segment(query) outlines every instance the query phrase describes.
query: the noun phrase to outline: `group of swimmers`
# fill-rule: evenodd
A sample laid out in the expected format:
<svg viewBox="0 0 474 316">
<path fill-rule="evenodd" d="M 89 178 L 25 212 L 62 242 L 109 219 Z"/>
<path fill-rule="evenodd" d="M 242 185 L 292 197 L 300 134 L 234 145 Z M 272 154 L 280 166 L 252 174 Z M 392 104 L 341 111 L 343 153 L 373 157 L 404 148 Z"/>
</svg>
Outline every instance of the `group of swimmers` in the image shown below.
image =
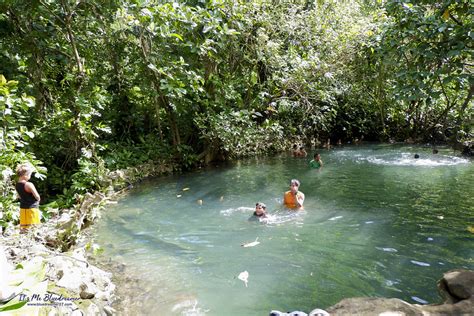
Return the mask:
<svg viewBox="0 0 474 316">
<path fill-rule="evenodd" d="M 34 170 L 33 166 L 29 164 L 20 164 L 17 168 L 17 172 L 19 179 L 15 186 L 20 198 L 20 226 L 22 231 L 27 229 L 40 223 L 40 216 L 39 207 L 40 197 L 33 183 L 29 181 Z M 284 193 L 283 203 L 285 207 L 294 210 L 302 210 L 305 197 L 304 193 L 299 191 L 300 181 L 296 179 L 292 179 L 290 182 L 290 189 Z M 253 215 L 260 218 L 264 218 L 267 217 L 266 206 L 263 202 L 257 202 Z M 309 163 L 310 168 L 315 169 L 319 169 L 324 166 L 319 153 L 315 153 L 313 158 Z M 307 154 L 303 147 L 301 147 L 298 155 L 306 156 Z"/>
<path fill-rule="evenodd" d="M 293 147 L 293 149 L 292 153 L 294 157 L 306 157 L 307 155 L 307 153 L 304 147 L 302 146 L 298 148 L 298 146 L 296 143 Z"/>
<path fill-rule="evenodd" d="M 299 191 L 300 182 L 296 179 L 292 179 L 290 182 L 290 189 L 284 193 L 283 202 L 284 206 L 290 209 L 295 210 L 302 210 L 305 197 L 304 193 Z M 261 202 L 257 202 L 255 210 L 253 216 L 261 218 L 267 218 L 266 205 Z"/>
<path fill-rule="evenodd" d="M 290 189 L 284 193 L 283 201 L 283 205 L 288 208 L 292 210 L 302 210 L 305 197 L 304 193 L 299 191 L 300 181 L 296 179 L 292 179 L 290 182 Z M 261 202 L 257 202 L 253 216 L 260 218 L 267 218 L 267 208 L 265 204 Z M 322 168 L 323 164 L 319 153 L 315 153 L 312 160 L 309 163 L 310 168 L 314 169 L 318 169 Z"/>
</svg>

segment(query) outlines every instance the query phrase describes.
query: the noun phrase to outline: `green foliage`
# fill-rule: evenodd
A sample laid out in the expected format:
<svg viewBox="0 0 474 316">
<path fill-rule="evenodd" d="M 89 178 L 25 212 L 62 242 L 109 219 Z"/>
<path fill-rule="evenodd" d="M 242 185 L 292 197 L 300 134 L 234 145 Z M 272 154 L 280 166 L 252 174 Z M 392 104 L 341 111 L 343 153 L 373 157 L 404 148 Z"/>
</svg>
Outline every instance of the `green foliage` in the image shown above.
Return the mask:
<svg viewBox="0 0 474 316">
<path fill-rule="evenodd" d="M 18 206 L 15 202 L 16 198 L 16 192 L 12 178 L 17 165 L 21 163 L 27 162 L 33 165 L 37 171 L 33 175 L 39 179 L 44 179 L 46 168 L 41 166 L 42 162 L 36 159 L 33 153 L 28 151 L 28 143 L 34 138 L 35 133 L 26 127 L 29 111 L 34 105 L 34 100 L 30 97 L 24 94 L 18 96 L 17 89 L 18 81 L 7 81 L 3 75 L 0 75 L 0 113 L 1 117 L 0 124 L 0 171 L 2 175 L 0 182 L 0 225 L 5 226 L 7 222 L 12 221 L 16 222 L 18 219 Z"/>
<path fill-rule="evenodd" d="M 257 124 L 254 120 L 263 116 L 258 112 L 243 110 L 239 111 L 232 111 L 223 112 L 214 116 L 205 116 L 201 115 L 196 117 L 195 122 L 202 132 L 202 136 L 212 147 L 220 150 L 225 154 L 231 157 L 241 157 L 265 153 L 271 151 L 277 151 L 283 149 L 284 142 L 274 142 L 273 140 L 283 138 L 283 129 L 277 122 L 266 120 L 261 124 Z"/>
<path fill-rule="evenodd" d="M 159 161 L 171 159 L 171 152 L 169 146 L 160 142 L 159 138 L 155 135 L 150 134 L 143 137 L 139 137 L 140 141 L 136 143 L 113 143 L 107 144 L 104 154 L 104 161 L 107 168 L 111 170 L 125 169 L 131 166 L 136 166 L 152 161 Z"/>
<path fill-rule="evenodd" d="M 29 298 L 36 294 L 42 297 L 46 294 L 48 281 L 44 281 L 46 272 L 45 268 L 46 264 L 41 257 L 36 257 L 34 258 L 23 262 L 17 265 L 15 269 L 9 274 L 9 282 L 5 285 L 15 293 L 19 293 Z M 15 310 L 21 309 L 22 313 L 27 315 L 31 313 L 37 313 L 38 308 L 33 306 L 32 307 L 24 306 L 29 302 L 26 300 L 20 300 L 20 295 L 17 295 L 7 303 L 1 306 L 0 307 L 0 312 L 14 311 Z"/>
<path fill-rule="evenodd" d="M 4 179 L 1 185 L 1 200 L 4 219 L 15 220 L 11 174 L 17 162 L 29 161 L 39 169 L 43 165 L 48 166 L 48 178 L 37 186 L 45 200 L 57 199 L 57 207 L 72 205 L 85 192 L 104 189 L 106 171 L 160 161 L 167 161 L 185 170 L 214 158 L 232 158 L 267 153 L 284 149 L 286 142 L 296 138 L 310 140 L 331 138 L 349 140 L 363 136 L 371 140 L 394 138 L 403 140 L 409 137 L 430 141 L 452 139 L 460 141 L 472 138 L 472 96 L 474 92 L 472 74 L 473 9 L 468 0 L 402 1 L 329 0 L 325 1 L 121 1 L 66 1 L 9 1 L 0 3 L 0 71 L 13 81 L 1 79 L 0 166 Z"/>
<path fill-rule="evenodd" d="M 409 135 L 427 140 L 438 135 L 457 138 L 460 132 L 469 132 L 472 115 L 472 97 L 474 86 L 472 71 L 473 49 L 472 44 L 474 23 L 472 17 L 473 9 L 468 0 L 458 1 L 444 0 L 432 1 L 402 2 L 393 0 L 387 2 L 385 9 L 389 18 L 383 26 L 383 38 L 377 51 L 384 64 L 390 66 L 393 73 L 391 84 L 387 87 L 388 93 L 392 94 L 395 102 L 389 112 L 390 117 L 396 125 L 403 126 L 408 130 Z"/>
</svg>

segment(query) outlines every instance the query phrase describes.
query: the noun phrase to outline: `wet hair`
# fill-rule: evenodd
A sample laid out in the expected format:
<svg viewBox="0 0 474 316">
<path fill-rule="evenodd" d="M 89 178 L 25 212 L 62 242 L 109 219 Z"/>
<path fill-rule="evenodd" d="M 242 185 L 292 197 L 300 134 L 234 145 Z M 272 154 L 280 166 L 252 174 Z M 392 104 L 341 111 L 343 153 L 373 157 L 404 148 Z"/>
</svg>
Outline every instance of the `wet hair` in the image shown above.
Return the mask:
<svg viewBox="0 0 474 316">
<path fill-rule="evenodd" d="M 317 157 L 319 154 L 320 153 L 315 153 L 313 157 L 316 158 L 317 158 Z"/>
<path fill-rule="evenodd" d="M 296 145 L 295 143 L 293 146 L 293 149 L 297 149 L 298 147 L 297 143 Z"/>
<path fill-rule="evenodd" d="M 266 205 L 265 204 L 261 202 L 257 202 L 256 205 L 256 207 L 260 206 L 261 207 L 264 209 L 266 209 Z"/>
<path fill-rule="evenodd" d="M 420 157 L 418 154 L 415 154 L 414 157 L 416 159 Z"/>
<path fill-rule="evenodd" d="M 19 177 L 26 175 L 31 175 L 31 174 L 33 171 L 33 166 L 27 163 L 17 165 L 16 172 Z"/>
<path fill-rule="evenodd" d="M 290 182 L 290 186 L 294 184 L 295 185 L 299 187 L 300 185 L 300 184 L 299 180 L 295 179 L 292 179 Z"/>
</svg>

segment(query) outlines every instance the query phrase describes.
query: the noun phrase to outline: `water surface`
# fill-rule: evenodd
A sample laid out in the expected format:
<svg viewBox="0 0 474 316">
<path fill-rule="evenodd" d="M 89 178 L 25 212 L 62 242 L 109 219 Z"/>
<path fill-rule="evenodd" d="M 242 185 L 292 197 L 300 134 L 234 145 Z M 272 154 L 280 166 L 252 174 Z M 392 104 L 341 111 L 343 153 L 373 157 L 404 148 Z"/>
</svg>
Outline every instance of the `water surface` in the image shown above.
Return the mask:
<svg viewBox="0 0 474 316">
<path fill-rule="evenodd" d="M 96 228 L 96 241 L 105 249 L 104 256 L 127 264 L 127 270 L 142 280 L 143 292 L 137 297 L 140 314 L 169 315 L 268 315 L 270 310 L 292 311 L 297 310 L 308 312 L 315 308 L 326 308 L 347 297 L 370 296 L 399 298 L 409 302 L 425 304 L 442 302 L 436 291 L 436 283 L 445 271 L 456 268 L 473 269 L 474 239 L 467 227 L 474 226 L 474 168 L 471 162 L 444 149 L 434 156 L 429 148 L 385 145 L 370 145 L 338 148 L 320 152 L 325 165 L 321 171 L 308 169 L 309 158 L 295 158 L 285 155 L 239 161 L 226 166 L 159 178 L 141 183 L 115 205 L 108 207 Z M 291 178 L 298 178 L 306 198 L 304 212 L 290 212 L 280 205 Z M 271 215 L 267 222 L 248 221 L 257 201 L 265 202 Z M 243 271 L 249 272 L 248 285 L 236 277 Z M 257 239 L 261 244 L 245 248 L 240 245 Z M 418 152 L 420 159 L 414 159 L 413 154 Z"/>
</svg>

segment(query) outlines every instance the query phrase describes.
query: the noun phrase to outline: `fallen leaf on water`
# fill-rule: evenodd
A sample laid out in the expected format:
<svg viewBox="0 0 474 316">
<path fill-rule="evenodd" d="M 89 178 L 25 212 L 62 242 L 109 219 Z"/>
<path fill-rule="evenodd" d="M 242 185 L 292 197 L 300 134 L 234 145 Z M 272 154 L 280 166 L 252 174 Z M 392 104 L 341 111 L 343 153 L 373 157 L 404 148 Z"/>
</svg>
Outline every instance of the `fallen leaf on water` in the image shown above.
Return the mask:
<svg viewBox="0 0 474 316">
<path fill-rule="evenodd" d="M 248 279 L 249 275 L 248 271 L 244 271 L 239 274 L 238 279 L 242 280 L 245 284 L 246 288 L 248 286 L 247 283 L 248 283 Z"/>
<path fill-rule="evenodd" d="M 467 230 L 472 233 L 474 234 L 474 226 L 468 226 Z"/>
<path fill-rule="evenodd" d="M 182 191 L 186 191 L 190 189 L 187 187 L 185 188 L 183 188 Z"/>
<path fill-rule="evenodd" d="M 241 244 L 242 247 L 252 247 L 257 245 L 261 243 L 259 242 L 258 241 L 258 236 L 254 242 L 253 242 Z"/>
<path fill-rule="evenodd" d="M 178 193 L 177 198 L 179 198 L 183 195 L 179 195 Z"/>
</svg>

